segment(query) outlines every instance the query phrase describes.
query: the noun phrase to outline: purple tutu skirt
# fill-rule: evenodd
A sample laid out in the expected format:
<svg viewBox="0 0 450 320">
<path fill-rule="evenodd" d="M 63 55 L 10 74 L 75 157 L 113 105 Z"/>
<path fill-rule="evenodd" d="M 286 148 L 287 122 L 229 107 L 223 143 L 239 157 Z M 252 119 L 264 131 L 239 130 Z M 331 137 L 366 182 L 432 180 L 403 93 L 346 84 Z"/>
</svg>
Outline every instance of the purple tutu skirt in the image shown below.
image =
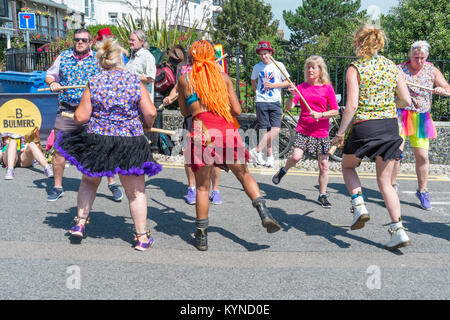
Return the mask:
<svg viewBox="0 0 450 320">
<path fill-rule="evenodd" d="M 145 136 L 126 137 L 122 136 L 108 136 L 91 133 L 86 132 L 83 128 L 68 132 L 59 132 L 57 139 L 54 145 L 55 149 L 59 152 L 73 165 L 84 174 L 91 177 L 101 177 L 105 176 L 112 177 L 116 174 L 127 175 L 145 175 L 152 176 L 157 174 L 162 170 L 162 166 L 155 161 L 152 155 L 150 147 Z"/>
</svg>

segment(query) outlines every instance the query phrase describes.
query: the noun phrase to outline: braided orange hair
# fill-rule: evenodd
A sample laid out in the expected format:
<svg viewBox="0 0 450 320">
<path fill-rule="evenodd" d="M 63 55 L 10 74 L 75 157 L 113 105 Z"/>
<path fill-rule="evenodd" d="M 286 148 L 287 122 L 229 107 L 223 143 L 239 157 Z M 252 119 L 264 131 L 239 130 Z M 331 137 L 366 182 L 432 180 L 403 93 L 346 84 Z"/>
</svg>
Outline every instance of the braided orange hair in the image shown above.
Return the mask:
<svg viewBox="0 0 450 320">
<path fill-rule="evenodd" d="M 215 62 L 214 50 L 211 44 L 205 40 L 196 40 L 190 48 L 190 52 L 193 58 L 191 77 L 194 89 L 201 101 L 207 106 L 208 110 L 223 117 L 228 121 L 231 122 L 233 118 L 230 112 L 230 105 L 228 91 L 225 81 L 222 76 L 220 70 Z"/>
</svg>

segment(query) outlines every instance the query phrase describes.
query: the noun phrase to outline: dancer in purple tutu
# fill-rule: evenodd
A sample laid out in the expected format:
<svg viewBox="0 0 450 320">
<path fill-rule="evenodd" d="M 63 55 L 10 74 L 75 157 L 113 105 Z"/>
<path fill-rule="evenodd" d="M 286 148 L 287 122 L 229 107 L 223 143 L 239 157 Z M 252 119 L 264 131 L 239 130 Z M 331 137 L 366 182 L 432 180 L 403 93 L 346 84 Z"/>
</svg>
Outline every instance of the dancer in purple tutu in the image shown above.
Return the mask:
<svg viewBox="0 0 450 320">
<path fill-rule="evenodd" d="M 145 192 L 145 175 L 152 176 L 160 172 L 162 167 L 154 161 L 152 154 L 144 134 L 144 129 L 150 129 L 156 116 L 156 110 L 145 87 L 140 81 L 138 76 L 125 71 L 122 53 L 126 51 L 119 45 L 115 39 L 106 39 L 97 45 L 97 59 L 103 70 L 90 78 L 79 105 L 74 114 L 75 121 L 80 124 L 88 123 L 87 132 L 80 128 L 70 132 L 59 134 L 56 142 L 55 147 L 69 162 L 77 167 L 83 174 L 77 197 L 78 211 L 74 220 L 75 224 L 70 231 L 71 235 L 82 238 L 86 236 L 86 226 L 89 222 L 89 215 L 102 176 L 111 177 L 118 173 L 121 182 L 129 201 L 130 212 L 136 230 L 135 239 L 137 243 L 134 249 L 144 251 L 152 245 L 154 240 L 146 228 L 147 216 L 147 204 Z M 139 117 L 139 109 L 142 115 L 144 127 Z"/>
</svg>

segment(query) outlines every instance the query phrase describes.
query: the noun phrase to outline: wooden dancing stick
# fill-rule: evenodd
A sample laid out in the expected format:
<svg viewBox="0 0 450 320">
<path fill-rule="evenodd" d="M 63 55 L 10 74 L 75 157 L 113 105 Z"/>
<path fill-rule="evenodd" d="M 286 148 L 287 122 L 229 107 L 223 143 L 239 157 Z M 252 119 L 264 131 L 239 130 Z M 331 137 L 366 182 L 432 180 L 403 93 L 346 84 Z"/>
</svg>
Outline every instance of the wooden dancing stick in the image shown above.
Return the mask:
<svg viewBox="0 0 450 320">
<path fill-rule="evenodd" d="M 311 114 L 312 110 L 307 102 L 299 91 L 295 86 L 288 76 L 282 69 L 275 60 L 272 56 L 269 56 L 270 59 L 280 71 L 288 81 L 289 83 L 295 87 L 295 90 L 296 92 L 300 97 L 303 102 Z M 315 120 L 318 121 L 318 119 Z"/>
<path fill-rule="evenodd" d="M 414 86 L 422 89 L 430 91 L 434 91 L 434 88 L 428 87 L 423 86 L 418 84 L 406 81 L 406 84 L 410 86 Z M 450 96 L 450 93 L 446 92 L 445 93 L 446 96 Z"/>
<path fill-rule="evenodd" d="M 146 132 L 150 132 L 161 133 L 169 135 L 174 135 L 175 133 L 175 131 L 162 129 L 158 128 L 152 128 L 148 130 L 143 130 Z M 63 111 L 61 114 L 62 117 L 72 118 L 72 119 L 74 118 L 74 114 L 72 113 Z"/>
<path fill-rule="evenodd" d="M 328 155 L 333 155 L 337 149 L 337 146 L 336 145 L 332 145 L 329 150 L 328 153 Z"/>
<path fill-rule="evenodd" d="M 61 90 L 71 89 L 75 89 L 84 88 L 87 86 L 85 85 L 73 85 L 71 86 L 63 86 L 62 85 Z M 51 91 L 51 88 L 41 88 L 36 91 Z"/>
</svg>

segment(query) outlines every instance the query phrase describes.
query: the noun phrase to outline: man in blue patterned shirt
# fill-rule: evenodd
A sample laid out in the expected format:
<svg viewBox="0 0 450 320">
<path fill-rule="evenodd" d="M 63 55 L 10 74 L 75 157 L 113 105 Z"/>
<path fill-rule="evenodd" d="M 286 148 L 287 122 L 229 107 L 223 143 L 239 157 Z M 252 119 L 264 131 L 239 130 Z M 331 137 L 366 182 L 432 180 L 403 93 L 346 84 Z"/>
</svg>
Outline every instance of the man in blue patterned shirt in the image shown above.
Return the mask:
<svg viewBox="0 0 450 320">
<path fill-rule="evenodd" d="M 73 42 L 73 48 L 63 51 L 47 71 L 45 81 L 49 86 L 52 92 L 59 92 L 58 101 L 58 108 L 54 131 L 56 140 L 59 132 L 70 131 L 80 126 L 73 119 L 61 116 L 62 111 L 73 113 L 79 104 L 84 90 L 83 88 L 73 89 L 62 89 L 63 86 L 86 85 L 90 77 L 96 74 L 100 71 L 95 52 L 91 50 L 92 42 L 92 37 L 89 31 L 85 29 L 78 29 L 74 31 Z M 61 197 L 64 193 L 62 185 L 62 180 L 65 167 L 65 158 L 59 152 L 55 151 L 52 163 L 54 175 L 54 187 L 47 199 L 49 201 L 55 201 Z M 115 182 L 111 176 L 108 180 L 108 186 L 112 193 L 115 201 L 120 201 L 123 197 L 123 193 Z"/>
</svg>

